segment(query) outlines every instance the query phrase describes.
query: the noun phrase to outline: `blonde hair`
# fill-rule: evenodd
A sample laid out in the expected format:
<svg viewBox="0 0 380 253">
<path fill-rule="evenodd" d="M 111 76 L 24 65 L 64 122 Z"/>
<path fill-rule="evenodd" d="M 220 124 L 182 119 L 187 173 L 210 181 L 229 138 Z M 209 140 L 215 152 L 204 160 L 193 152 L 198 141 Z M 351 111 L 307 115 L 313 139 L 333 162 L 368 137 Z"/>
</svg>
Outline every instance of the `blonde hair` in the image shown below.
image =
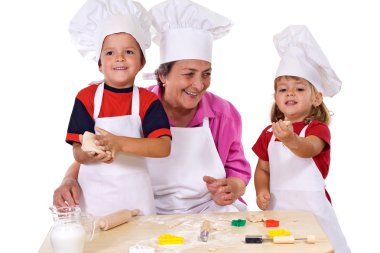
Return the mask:
<svg viewBox="0 0 380 253">
<path fill-rule="evenodd" d="M 330 112 L 322 100 L 322 103 L 318 106 L 312 106 L 312 107 L 309 114 L 304 120 L 305 123 L 308 124 L 313 120 L 317 120 L 326 124 L 327 125 L 329 125 L 331 119 L 330 118 Z M 311 87 L 312 95 L 315 96 L 318 92 L 316 88 L 308 81 L 307 80 L 300 77 L 294 76 L 278 76 L 274 81 L 274 83 L 275 93 L 276 91 L 277 82 L 282 78 L 289 79 L 293 79 L 297 81 L 302 80 L 306 81 L 310 86 Z M 275 102 L 274 102 L 272 106 L 271 113 L 271 122 L 276 122 L 280 120 L 284 120 L 285 118 L 284 114 L 281 112 Z"/>
</svg>

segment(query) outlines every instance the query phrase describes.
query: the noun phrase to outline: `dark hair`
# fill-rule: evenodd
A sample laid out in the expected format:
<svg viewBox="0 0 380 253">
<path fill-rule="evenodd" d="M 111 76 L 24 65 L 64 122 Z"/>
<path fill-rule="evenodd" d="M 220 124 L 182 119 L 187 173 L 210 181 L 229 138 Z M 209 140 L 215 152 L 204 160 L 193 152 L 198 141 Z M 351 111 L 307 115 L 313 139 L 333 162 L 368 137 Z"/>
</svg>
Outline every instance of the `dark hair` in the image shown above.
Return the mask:
<svg viewBox="0 0 380 253">
<path fill-rule="evenodd" d="M 160 64 L 160 65 L 155 71 L 154 73 L 156 77 L 156 79 L 158 83 L 162 88 L 163 86 L 163 84 L 160 78 L 160 75 L 165 76 L 167 76 L 170 72 L 172 68 L 172 67 L 176 62 L 177 61 L 173 61 L 171 62 Z"/>
</svg>

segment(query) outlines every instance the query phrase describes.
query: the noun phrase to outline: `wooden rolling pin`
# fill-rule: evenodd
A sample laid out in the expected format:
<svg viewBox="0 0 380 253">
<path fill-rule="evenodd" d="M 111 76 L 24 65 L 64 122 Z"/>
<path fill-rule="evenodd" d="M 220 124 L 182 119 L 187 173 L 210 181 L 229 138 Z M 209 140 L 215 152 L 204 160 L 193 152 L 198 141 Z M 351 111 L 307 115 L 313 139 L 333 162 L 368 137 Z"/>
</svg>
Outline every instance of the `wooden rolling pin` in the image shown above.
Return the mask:
<svg viewBox="0 0 380 253">
<path fill-rule="evenodd" d="M 97 224 L 100 229 L 105 231 L 120 225 L 127 222 L 133 217 L 139 214 L 139 209 L 129 210 L 127 209 L 123 209 L 118 211 L 102 217 L 98 217 Z"/>
<path fill-rule="evenodd" d="M 296 242 L 296 240 L 300 240 L 305 241 L 305 242 L 310 244 L 314 244 L 316 241 L 315 235 L 309 235 L 305 238 L 296 238 L 292 235 L 286 236 L 277 236 L 273 237 L 273 239 L 268 238 L 264 238 L 260 235 L 256 236 L 251 236 L 247 235 L 245 239 L 245 243 L 261 244 L 266 241 L 269 241 L 274 243 L 275 244 L 292 244 Z"/>
<path fill-rule="evenodd" d="M 290 244 L 295 243 L 296 240 L 302 240 L 310 244 L 314 244 L 316 241 L 315 235 L 309 235 L 305 238 L 296 238 L 292 235 L 288 235 L 290 236 L 277 236 L 273 237 L 273 243 L 278 244 Z"/>
</svg>

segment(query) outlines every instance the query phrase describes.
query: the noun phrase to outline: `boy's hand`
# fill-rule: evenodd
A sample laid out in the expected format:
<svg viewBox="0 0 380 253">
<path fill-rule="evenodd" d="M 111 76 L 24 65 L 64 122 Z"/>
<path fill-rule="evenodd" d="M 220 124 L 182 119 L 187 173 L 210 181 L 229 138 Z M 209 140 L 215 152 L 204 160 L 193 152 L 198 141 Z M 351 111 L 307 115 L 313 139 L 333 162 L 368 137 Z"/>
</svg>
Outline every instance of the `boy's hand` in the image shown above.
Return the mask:
<svg viewBox="0 0 380 253">
<path fill-rule="evenodd" d="M 111 153 L 110 151 L 106 151 L 102 153 L 98 153 L 91 151 L 86 153 L 93 158 L 95 160 L 99 162 L 107 163 L 108 164 L 113 162 L 113 158 Z"/>
<path fill-rule="evenodd" d="M 256 201 L 259 208 L 264 211 L 268 209 L 270 200 L 270 193 L 268 192 L 262 192 L 258 194 L 256 198 Z"/>
<path fill-rule="evenodd" d="M 107 154 L 109 151 L 113 160 L 116 156 L 116 154 L 122 150 L 122 148 L 118 140 L 118 136 L 114 135 L 111 133 L 105 130 L 98 127 L 96 127 L 96 131 L 100 133 L 100 135 L 97 135 L 96 138 L 95 144 L 102 147 L 102 148 Z"/>
</svg>

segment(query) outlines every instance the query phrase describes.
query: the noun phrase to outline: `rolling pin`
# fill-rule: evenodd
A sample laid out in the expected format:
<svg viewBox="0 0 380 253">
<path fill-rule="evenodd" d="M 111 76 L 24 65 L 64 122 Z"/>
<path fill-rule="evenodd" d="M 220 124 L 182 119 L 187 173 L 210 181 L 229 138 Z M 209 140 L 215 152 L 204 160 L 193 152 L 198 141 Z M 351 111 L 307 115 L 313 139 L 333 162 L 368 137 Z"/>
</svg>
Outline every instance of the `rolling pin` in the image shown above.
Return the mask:
<svg viewBox="0 0 380 253">
<path fill-rule="evenodd" d="M 206 221 L 203 221 L 201 228 L 200 236 L 200 240 L 203 242 L 207 242 L 209 237 L 209 235 L 211 228 L 209 221 L 205 220 Z"/>
<path fill-rule="evenodd" d="M 127 222 L 133 217 L 139 214 L 139 209 L 130 210 L 126 209 L 123 209 L 105 216 L 101 217 L 98 218 L 97 224 L 100 229 L 105 231 L 120 225 Z"/>
<path fill-rule="evenodd" d="M 247 235 L 245 239 L 246 244 L 247 243 L 260 244 L 264 242 L 265 241 L 270 241 L 274 243 L 275 244 L 292 244 L 296 242 L 296 240 L 300 240 L 305 241 L 305 242 L 310 244 L 314 244 L 316 241 L 315 235 L 309 235 L 305 238 L 296 238 L 292 235 L 286 236 L 277 236 L 273 237 L 273 240 L 269 238 L 263 238 L 261 235 L 257 236 L 251 236 Z"/>
<path fill-rule="evenodd" d="M 309 235 L 305 238 L 296 238 L 292 235 L 288 235 L 290 236 L 277 236 L 273 237 L 273 243 L 278 244 L 290 244 L 295 243 L 296 240 L 302 240 L 310 244 L 314 244 L 316 241 L 315 235 Z"/>
</svg>

